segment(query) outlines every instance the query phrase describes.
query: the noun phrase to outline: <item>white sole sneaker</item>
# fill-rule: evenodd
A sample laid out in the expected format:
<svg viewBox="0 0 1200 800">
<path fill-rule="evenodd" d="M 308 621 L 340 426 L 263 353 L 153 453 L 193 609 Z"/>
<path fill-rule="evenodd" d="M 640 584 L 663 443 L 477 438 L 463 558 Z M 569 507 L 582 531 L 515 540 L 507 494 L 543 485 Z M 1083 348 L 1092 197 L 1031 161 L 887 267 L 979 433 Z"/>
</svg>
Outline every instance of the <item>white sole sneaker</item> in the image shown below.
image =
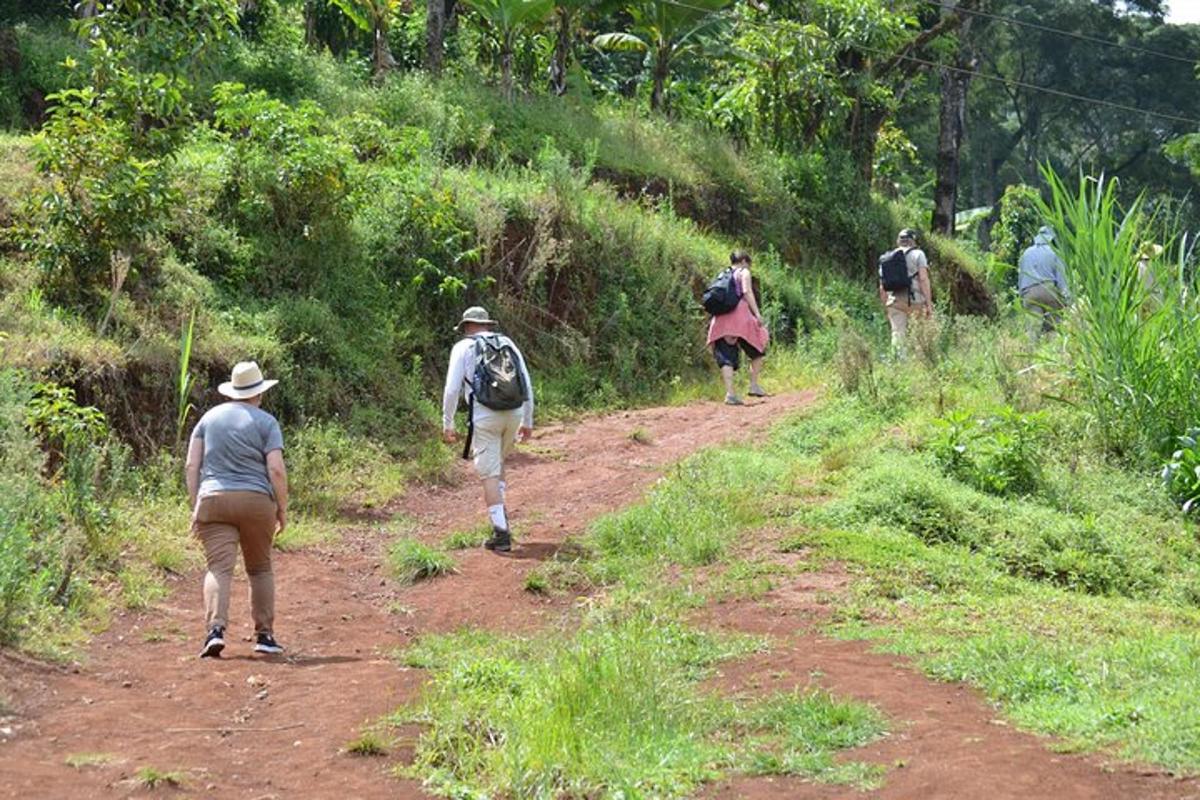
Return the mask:
<svg viewBox="0 0 1200 800">
<path fill-rule="evenodd" d="M 219 657 L 225 646 L 225 641 L 220 636 L 207 640 L 199 656 L 200 658 L 211 657 Z"/>
<path fill-rule="evenodd" d="M 267 654 L 280 654 L 284 652 L 284 648 L 278 644 L 272 645 L 261 643 L 256 643 L 254 650 L 255 652 Z"/>
</svg>

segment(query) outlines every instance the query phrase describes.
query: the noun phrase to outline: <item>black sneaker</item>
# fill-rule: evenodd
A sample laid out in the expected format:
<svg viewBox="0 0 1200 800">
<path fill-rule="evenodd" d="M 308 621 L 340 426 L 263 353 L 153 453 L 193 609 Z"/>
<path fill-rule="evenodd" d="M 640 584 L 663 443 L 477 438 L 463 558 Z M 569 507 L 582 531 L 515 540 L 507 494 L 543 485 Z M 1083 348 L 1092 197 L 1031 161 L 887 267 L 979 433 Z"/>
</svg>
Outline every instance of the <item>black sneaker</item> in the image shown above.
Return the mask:
<svg viewBox="0 0 1200 800">
<path fill-rule="evenodd" d="M 283 646 L 278 644 L 271 634 L 263 633 L 258 633 L 256 639 L 255 652 L 269 654 L 281 654 L 284 650 Z"/>
<path fill-rule="evenodd" d="M 492 536 L 484 543 L 484 548 L 499 552 L 507 552 L 511 551 L 511 536 L 510 531 L 499 527 L 494 527 Z"/>
<path fill-rule="evenodd" d="M 198 656 L 202 658 L 207 657 L 219 657 L 225 646 L 225 642 L 223 637 L 224 629 L 220 626 L 214 626 L 210 630 L 202 650 Z"/>
</svg>

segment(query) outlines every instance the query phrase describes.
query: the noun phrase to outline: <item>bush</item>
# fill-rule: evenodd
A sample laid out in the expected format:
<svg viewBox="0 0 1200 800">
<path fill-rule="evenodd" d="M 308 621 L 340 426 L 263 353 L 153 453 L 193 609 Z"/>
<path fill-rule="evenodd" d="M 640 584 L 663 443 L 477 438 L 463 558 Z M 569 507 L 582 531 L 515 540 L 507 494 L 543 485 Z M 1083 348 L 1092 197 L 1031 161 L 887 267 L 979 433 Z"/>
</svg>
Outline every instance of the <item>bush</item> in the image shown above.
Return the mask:
<svg viewBox="0 0 1200 800">
<path fill-rule="evenodd" d="M 1042 483 L 1041 440 L 1046 429 L 1045 416 L 1036 413 L 1022 414 L 1009 407 L 1002 407 L 992 414 L 982 417 L 962 410 L 937 421 L 940 430 L 931 443 L 932 452 L 948 474 L 981 491 L 1000 496 L 1011 495 L 1029 495 L 1038 491 Z"/>
</svg>

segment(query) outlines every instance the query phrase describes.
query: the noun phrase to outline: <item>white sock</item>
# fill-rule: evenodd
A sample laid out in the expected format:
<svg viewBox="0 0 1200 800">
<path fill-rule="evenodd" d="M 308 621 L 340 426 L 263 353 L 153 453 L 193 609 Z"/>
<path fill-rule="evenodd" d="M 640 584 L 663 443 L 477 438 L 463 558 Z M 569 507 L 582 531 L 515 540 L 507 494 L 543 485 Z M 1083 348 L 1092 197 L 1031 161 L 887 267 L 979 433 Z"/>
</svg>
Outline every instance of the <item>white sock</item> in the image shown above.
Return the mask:
<svg viewBox="0 0 1200 800">
<path fill-rule="evenodd" d="M 502 503 L 494 505 L 488 507 L 489 516 L 493 526 L 505 530 L 509 529 L 504 505 Z"/>
</svg>

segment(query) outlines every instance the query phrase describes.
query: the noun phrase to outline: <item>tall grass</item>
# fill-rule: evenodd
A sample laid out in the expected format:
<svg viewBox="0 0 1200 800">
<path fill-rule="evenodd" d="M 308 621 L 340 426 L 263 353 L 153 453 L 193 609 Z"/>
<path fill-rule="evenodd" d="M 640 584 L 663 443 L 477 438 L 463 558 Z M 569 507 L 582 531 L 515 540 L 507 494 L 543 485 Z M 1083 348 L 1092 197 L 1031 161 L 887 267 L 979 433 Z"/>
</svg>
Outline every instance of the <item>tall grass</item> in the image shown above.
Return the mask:
<svg viewBox="0 0 1200 800">
<path fill-rule="evenodd" d="M 1195 275 L 1187 271 L 1184 256 L 1186 243 L 1168 230 L 1167 253 L 1178 252 L 1173 264 L 1151 263 L 1150 280 L 1138 274 L 1138 251 L 1146 240 L 1165 226 L 1149 216 L 1140 197 L 1124 210 L 1118 205 L 1116 181 L 1081 177 L 1074 192 L 1049 167 L 1043 171 L 1051 192 L 1051 200 L 1042 202 L 1041 211 L 1057 233 L 1057 250 L 1066 264 L 1069 285 L 1077 298 L 1063 328 L 1067 370 L 1108 451 L 1135 458 L 1160 455 L 1195 419 L 1195 399 L 1200 389 L 1200 299 Z"/>
</svg>

